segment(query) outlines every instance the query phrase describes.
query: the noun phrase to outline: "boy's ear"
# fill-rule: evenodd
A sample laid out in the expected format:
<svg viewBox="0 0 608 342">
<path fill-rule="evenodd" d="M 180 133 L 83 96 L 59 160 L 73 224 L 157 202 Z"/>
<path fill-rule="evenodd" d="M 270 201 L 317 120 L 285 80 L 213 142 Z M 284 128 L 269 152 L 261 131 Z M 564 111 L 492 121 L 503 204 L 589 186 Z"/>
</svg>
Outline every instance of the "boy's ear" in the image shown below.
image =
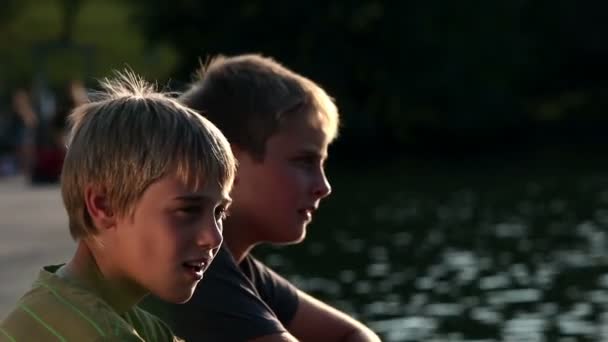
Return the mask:
<svg viewBox="0 0 608 342">
<path fill-rule="evenodd" d="M 103 188 L 91 185 L 86 187 L 84 192 L 86 209 L 94 225 L 100 229 L 105 229 L 113 227 L 115 223 L 116 217 L 112 209 L 106 192 Z"/>
</svg>

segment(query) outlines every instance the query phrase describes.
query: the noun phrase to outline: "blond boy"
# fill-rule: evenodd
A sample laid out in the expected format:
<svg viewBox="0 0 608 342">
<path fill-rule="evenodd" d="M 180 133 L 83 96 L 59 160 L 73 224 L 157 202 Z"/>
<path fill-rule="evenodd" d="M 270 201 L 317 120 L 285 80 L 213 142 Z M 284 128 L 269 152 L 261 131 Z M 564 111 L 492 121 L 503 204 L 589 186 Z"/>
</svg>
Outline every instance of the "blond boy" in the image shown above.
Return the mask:
<svg viewBox="0 0 608 342">
<path fill-rule="evenodd" d="M 229 145 L 218 129 L 201 116 L 154 89 L 132 73 L 127 72 L 102 83 L 104 91 L 99 100 L 78 107 L 70 116 L 72 127 L 61 179 L 61 190 L 69 221 L 69 231 L 77 243 L 76 253 L 67 264 L 43 267 L 31 290 L 20 299 L 16 307 L 0 324 L 0 341 L 177 341 L 169 328 L 157 318 L 134 305 L 149 292 L 169 302 L 182 303 L 189 299 L 220 246 L 223 215 L 230 200 L 228 196 L 234 179 L 235 163 Z"/>
<path fill-rule="evenodd" d="M 305 237 L 306 229 L 320 203 L 331 191 L 324 169 L 329 144 L 336 138 L 339 121 L 337 108 L 325 91 L 312 81 L 293 72 L 271 59 L 256 55 L 243 55 L 229 58 L 217 57 L 202 69 L 200 77 L 180 99 L 182 103 L 200 112 L 220 128 L 229 140 L 239 164 L 232 195 L 234 201 L 225 224 L 224 235 L 225 244 L 191 302 L 183 306 L 167 306 L 155 309 L 173 324 L 174 328 L 189 340 L 240 341 L 377 341 L 378 337 L 361 323 L 305 293 L 249 254 L 253 247 L 261 243 L 291 244 L 301 242 Z"/>
</svg>

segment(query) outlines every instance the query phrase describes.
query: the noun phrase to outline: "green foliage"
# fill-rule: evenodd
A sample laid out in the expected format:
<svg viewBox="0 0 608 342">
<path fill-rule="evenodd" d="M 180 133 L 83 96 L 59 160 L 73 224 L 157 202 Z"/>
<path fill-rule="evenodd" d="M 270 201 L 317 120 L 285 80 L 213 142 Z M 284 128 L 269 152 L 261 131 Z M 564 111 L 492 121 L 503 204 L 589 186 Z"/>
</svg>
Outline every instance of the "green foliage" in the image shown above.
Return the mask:
<svg viewBox="0 0 608 342">
<path fill-rule="evenodd" d="M 607 87 L 608 71 L 604 66 L 608 56 L 608 46 L 604 42 L 608 27 L 601 14 L 608 10 L 608 3 L 569 0 L 459 1 L 324 1 L 288 2 L 275 0 L 225 1 L 183 0 L 166 1 L 156 0 L 103 1 L 99 0 L 50 0 L 32 5 L 32 1 L 19 2 L 11 0 L 3 16 L 12 18 L 0 28 L 0 46 L 4 52 L 0 65 L 11 65 L 4 73 L 31 73 L 34 66 L 50 62 L 48 69 L 56 78 L 76 72 L 69 68 L 82 68 L 78 62 L 62 63 L 67 58 L 55 57 L 56 62 L 39 61 L 31 48 L 39 41 L 57 40 L 67 35 L 77 44 L 93 48 L 92 75 L 100 76 L 127 63 L 148 77 L 166 80 L 169 76 L 182 82 L 189 80 L 200 59 L 220 53 L 262 52 L 317 81 L 335 97 L 345 117 L 342 138 L 382 137 L 388 141 L 406 142 L 424 135 L 485 136 L 512 131 L 534 122 L 605 117 L 603 95 Z M 62 20 L 68 8 L 77 9 L 71 34 L 67 34 Z"/>
<path fill-rule="evenodd" d="M 10 85 L 27 84 L 37 75 L 45 75 L 52 83 L 60 84 L 71 78 L 81 78 L 87 81 L 106 76 L 114 69 L 120 69 L 128 66 L 152 79 L 167 79 L 176 59 L 174 52 L 164 44 L 146 44 L 137 29 L 130 21 L 130 8 L 127 2 L 115 0 L 59 0 L 37 1 L 15 1 L 9 0 L 7 10 L 0 13 L 6 19 L 0 27 L 0 49 L 4 52 L 0 57 L 0 81 Z"/>
</svg>

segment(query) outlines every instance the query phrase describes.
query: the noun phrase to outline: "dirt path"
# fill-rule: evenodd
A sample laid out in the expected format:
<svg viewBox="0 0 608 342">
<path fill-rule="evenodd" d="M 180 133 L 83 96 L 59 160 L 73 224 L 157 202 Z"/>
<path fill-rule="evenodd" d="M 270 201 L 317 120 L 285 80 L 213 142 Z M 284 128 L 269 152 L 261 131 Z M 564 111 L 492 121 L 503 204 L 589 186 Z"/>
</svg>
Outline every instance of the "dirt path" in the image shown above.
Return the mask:
<svg viewBox="0 0 608 342">
<path fill-rule="evenodd" d="M 72 253 L 75 245 L 69 235 L 67 224 L 67 217 L 64 210 L 58 186 L 33 187 L 27 186 L 21 177 L 0 179 L 0 318 L 4 317 L 13 306 L 18 298 L 29 288 L 35 278 L 41 266 L 65 262 Z"/>
</svg>

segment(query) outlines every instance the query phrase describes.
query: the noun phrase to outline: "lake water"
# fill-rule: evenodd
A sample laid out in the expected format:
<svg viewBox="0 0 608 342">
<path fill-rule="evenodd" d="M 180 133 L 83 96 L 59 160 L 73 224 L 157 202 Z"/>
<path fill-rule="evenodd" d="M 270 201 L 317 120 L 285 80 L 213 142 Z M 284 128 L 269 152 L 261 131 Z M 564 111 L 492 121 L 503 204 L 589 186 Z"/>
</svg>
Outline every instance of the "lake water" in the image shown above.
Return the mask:
<svg viewBox="0 0 608 342">
<path fill-rule="evenodd" d="M 255 251 L 256 255 L 310 293 L 352 314 L 380 333 L 385 341 L 606 341 L 608 337 L 608 183 L 607 164 L 600 155 L 580 155 L 575 152 L 568 155 L 511 157 L 503 159 L 498 156 L 492 160 L 444 161 L 400 161 L 378 165 L 364 162 L 335 166 L 328 171 L 335 191 L 322 206 L 304 244 L 284 247 L 263 247 Z"/>
<path fill-rule="evenodd" d="M 544 156 L 496 157 L 492 160 L 458 160 L 375 162 L 330 163 L 329 175 L 335 192 L 322 206 L 309 230 L 306 242 L 295 246 L 258 248 L 254 253 L 305 290 L 353 315 L 381 334 L 385 341 L 608 341 L 608 164 L 601 154 L 588 155 L 569 152 Z M 57 187 L 29 188 L 16 179 L 0 181 L 0 281 L 0 317 L 6 313 L 35 277 L 40 265 L 65 261 L 74 250 L 67 232 L 67 224 Z"/>
</svg>

